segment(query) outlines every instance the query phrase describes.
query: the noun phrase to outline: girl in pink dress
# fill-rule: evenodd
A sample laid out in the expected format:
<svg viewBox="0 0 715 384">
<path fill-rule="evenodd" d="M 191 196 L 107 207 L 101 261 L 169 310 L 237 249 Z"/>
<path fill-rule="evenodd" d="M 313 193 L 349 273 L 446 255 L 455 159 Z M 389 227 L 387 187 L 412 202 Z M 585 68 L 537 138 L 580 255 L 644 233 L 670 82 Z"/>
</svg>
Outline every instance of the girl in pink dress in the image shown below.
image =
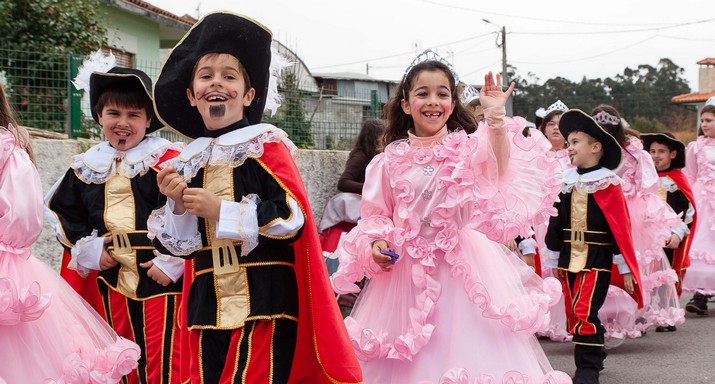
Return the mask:
<svg viewBox="0 0 715 384">
<path fill-rule="evenodd" d="M 633 131 L 627 132 L 619 113 L 613 106 L 603 104 L 595 108 L 591 114 L 597 122 L 611 133 L 625 150 L 623 154 L 623 160 L 616 173 L 622 180 L 621 184 L 631 219 L 633 239 L 643 287 L 644 299 L 644 310 L 638 310 L 636 304 L 624 290 L 610 285 L 607 299 L 599 313 L 602 323 L 607 328 L 606 339 L 607 347 L 615 347 L 626 339 L 640 337 L 648 328 L 662 326 L 674 326 L 684 322 L 684 310 L 680 308 L 676 289 L 677 275 L 672 268 L 662 247 L 670 237 L 672 229 L 679 227 L 680 221 L 676 213 L 657 195 L 659 178 L 650 153 L 643 150 L 643 144 Z"/>
<path fill-rule="evenodd" d="M 698 216 L 702 218 L 696 227 L 692 240 L 690 255 L 691 264 L 685 275 L 683 283 L 683 290 L 695 293 L 691 301 L 687 304 L 686 309 L 691 312 L 701 315 L 708 315 L 707 300 L 715 294 L 715 98 L 710 98 L 700 113 L 701 129 L 696 140 L 688 144 L 686 151 L 686 165 L 683 171 L 692 187 Z"/>
<path fill-rule="evenodd" d="M 359 225 L 349 233 L 339 250 L 340 268 L 331 278 L 336 293 L 357 292 L 355 281 L 370 278 L 345 323 L 367 383 L 459 383 L 488 382 L 571 383 L 569 376 L 553 370 L 534 335 L 548 320 L 548 308 L 557 299 L 561 288 L 554 279 L 541 280 L 531 268 L 500 244 L 528 231 L 533 222 L 553 213 L 552 205 L 558 190 L 558 164 L 544 156 L 550 145 L 543 135 L 523 136 L 524 119 L 505 119 L 505 103 L 514 86 L 502 92 L 500 76 L 487 75 L 480 96 L 487 124 L 475 131 L 475 119 L 457 99 L 458 78 L 450 64 L 430 50 L 423 52 L 407 70 L 395 96 L 387 105 L 386 149 L 368 165 Z"/>
<path fill-rule="evenodd" d="M 12 115 L 3 88 L 0 89 L 0 383 L 15 384 L 42 383 L 115 383 L 137 366 L 140 351 L 136 344 L 118 337 L 93 309 L 54 271 L 31 255 L 31 247 L 42 231 L 43 204 L 40 179 L 35 167 L 27 131 L 17 125 Z"/>
</svg>

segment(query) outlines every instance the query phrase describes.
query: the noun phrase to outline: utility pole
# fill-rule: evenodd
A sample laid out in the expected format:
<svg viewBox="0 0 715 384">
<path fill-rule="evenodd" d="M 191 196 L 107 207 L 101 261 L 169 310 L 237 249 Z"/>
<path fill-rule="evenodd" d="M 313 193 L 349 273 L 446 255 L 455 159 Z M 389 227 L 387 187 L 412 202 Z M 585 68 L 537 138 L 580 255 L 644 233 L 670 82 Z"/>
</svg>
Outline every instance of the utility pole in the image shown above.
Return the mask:
<svg viewBox="0 0 715 384">
<path fill-rule="evenodd" d="M 502 51 L 502 74 L 503 88 L 507 88 L 509 84 L 507 73 L 506 39 L 506 31 L 505 26 L 502 26 L 501 35 L 502 33 L 502 41 L 501 45 Z"/>
</svg>

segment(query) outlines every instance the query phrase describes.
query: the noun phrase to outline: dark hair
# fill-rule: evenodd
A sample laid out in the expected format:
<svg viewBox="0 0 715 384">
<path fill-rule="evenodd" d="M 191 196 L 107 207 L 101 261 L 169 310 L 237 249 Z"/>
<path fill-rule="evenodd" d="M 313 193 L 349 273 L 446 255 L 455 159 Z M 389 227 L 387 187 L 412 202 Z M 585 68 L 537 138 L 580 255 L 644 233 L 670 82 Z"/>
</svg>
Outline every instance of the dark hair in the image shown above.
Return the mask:
<svg viewBox="0 0 715 384">
<path fill-rule="evenodd" d="M 248 92 L 252 86 L 251 80 L 248 72 L 242 63 L 234 56 L 228 53 L 222 52 L 216 52 L 212 53 L 208 53 L 200 57 L 199 58 L 194 65 L 188 87 L 193 95 L 193 90 L 192 85 L 198 69 L 198 65 L 202 58 L 212 58 L 217 57 L 220 55 L 227 55 L 235 58 L 238 63 L 238 69 L 242 76 L 244 80 L 244 85 L 245 87 L 244 92 Z"/>
<path fill-rule="evenodd" d="M 384 137 L 384 144 L 387 145 L 394 141 L 408 137 L 407 131 L 414 126 L 413 118 L 404 112 L 401 105 L 401 101 L 406 98 L 409 99 L 409 94 L 413 87 L 415 80 L 420 73 L 426 71 L 441 71 L 446 75 L 449 80 L 452 99 L 454 103 L 454 108 L 447 122 L 448 131 L 455 131 L 461 129 L 470 134 L 476 130 L 477 124 L 474 116 L 459 100 L 459 91 L 455 79 L 450 70 L 446 65 L 438 61 L 430 60 L 419 63 L 414 66 L 403 78 L 396 88 L 396 93 L 388 102 L 384 110 L 384 116 L 387 121 L 387 126 Z"/>
<path fill-rule="evenodd" d="M 673 145 L 671 141 L 668 140 L 658 136 L 656 136 L 652 138 L 651 142 L 649 142 L 648 146 L 644 148 L 645 150 L 649 151 L 650 147 L 653 143 L 656 143 L 667 146 L 670 152 L 675 151 L 677 151 L 677 148 Z"/>
<path fill-rule="evenodd" d="M 541 120 L 541 123 L 537 126 L 540 131 L 545 134 L 545 130 L 546 124 L 550 122 L 555 116 L 559 116 L 563 114 L 565 112 L 563 111 L 558 110 L 554 110 L 550 112 Z"/>
<path fill-rule="evenodd" d="M 122 83 L 105 89 L 100 95 L 95 106 L 95 112 L 100 116 L 105 106 L 110 104 L 121 107 L 134 108 L 139 108 L 144 109 L 148 118 L 154 118 L 155 116 L 152 100 L 141 85 L 130 83 Z"/>
<path fill-rule="evenodd" d="M 25 144 L 23 148 L 27 153 L 33 164 L 36 163 L 34 152 L 30 141 L 28 139 L 27 143 L 22 143 L 19 136 L 25 136 L 26 132 L 25 128 L 19 126 L 14 116 L 13 110 L 9 103 L 4 87 L 0 86 L 0 127 L 6 128 L 15 138 L 16 143 L 21 143 L 20 145 Z M 11 125 L 14 129 L 10 129 Z"/>
<path fill-rule="evenodd" d="M 617 124 L 599 124 L 609 133 L 613 136 L 621 147 L 625 149 L 626 143 L 626 133 L 624 128 L 620 122 Z M 611 115 L 616 117 L 621 121 L 621 115 L 615 107 L 605 104 L 600 104 L 592 110 L 590 115 L 594 116 L 600 112 L 605 112 Z"/>
<path fill-rule="evenodd" d="M 377 154 L 382 150 L 382 139 L 386 125 L 384 120 L 378 119 L 369 119 L 364 122 L 354 145 L 350 153 L 362 152 L 366 155 L 368 162 Z"/>
</svg>

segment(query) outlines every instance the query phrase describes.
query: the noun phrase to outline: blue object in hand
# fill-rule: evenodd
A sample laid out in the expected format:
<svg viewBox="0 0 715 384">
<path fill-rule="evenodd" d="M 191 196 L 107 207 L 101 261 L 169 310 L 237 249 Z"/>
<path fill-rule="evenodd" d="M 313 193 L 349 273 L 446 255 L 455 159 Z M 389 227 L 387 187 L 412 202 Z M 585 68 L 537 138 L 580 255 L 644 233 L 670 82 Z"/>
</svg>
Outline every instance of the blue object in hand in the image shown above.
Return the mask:
<svg viewBox="0 0 715 384">
<path fill-rule="evenodd" d="M 381 254 L 389 256 L 391 259 L 391 260 L 387 262 L 390 264 L 395 264 L 399 256 L 394 250 L 390 249 L 391 250 L 381 250 L 380 252 Z"/>
</svg>

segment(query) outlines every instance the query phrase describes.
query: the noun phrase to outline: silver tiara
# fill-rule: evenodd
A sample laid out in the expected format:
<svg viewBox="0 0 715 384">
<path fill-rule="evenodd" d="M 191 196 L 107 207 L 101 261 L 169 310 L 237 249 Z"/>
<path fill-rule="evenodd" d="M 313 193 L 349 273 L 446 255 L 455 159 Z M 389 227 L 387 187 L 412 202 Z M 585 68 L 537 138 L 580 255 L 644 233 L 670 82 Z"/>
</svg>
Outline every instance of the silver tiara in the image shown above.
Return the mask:
<svg viewBox="0 0 715 384">
<path fill-rule="evenodd" d="M 479 91 L 474 87 L 470 85 L 467 85 L 462 93 L 460 97 L 460 99 L 463 105 L 467 105 L 472 101 L 480 98 Z"/>
<path fill-rule="evenodd" d="M 455 84 L 459 84 L 459 79 L 458 75 L 456 71 L 450 62 L 445 59 L 435 52 L 430 49 L 426 49 L 416 57 L 412 62 L 407 68 L 403 76 L 403 78 L 407 76 L 414 67 L 419 64 L 426 61 L 437 61 L 447 66 L 455 80 Z"/>
<path fill-rule="evenodd" d="M 711 105 L 715 106 L 715 96 L 710 97 L 706 102 L 705 105 Z"/>
<path fill-rule="evenodd" d="M 544 117 L 555 111 L 565 112 L 568 108 L 561 100 L 557 100 L 557 101 L 550 105 L 546 110 L 544 114 Z"/>
<path fill-rule="evenodd" d="M 620 125 L 621 121 L 619 118 L 604 111 L 600 111 L 595 115 L 591 117 L 600 125 Z"/>
</svg>

